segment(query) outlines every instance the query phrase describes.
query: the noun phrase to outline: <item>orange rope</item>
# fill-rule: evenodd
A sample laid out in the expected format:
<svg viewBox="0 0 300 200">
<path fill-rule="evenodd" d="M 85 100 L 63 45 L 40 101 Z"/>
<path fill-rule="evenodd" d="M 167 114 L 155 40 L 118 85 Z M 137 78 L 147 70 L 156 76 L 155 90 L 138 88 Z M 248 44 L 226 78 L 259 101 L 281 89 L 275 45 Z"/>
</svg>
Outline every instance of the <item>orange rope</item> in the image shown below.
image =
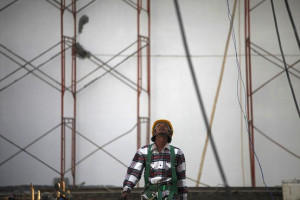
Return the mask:
<svg viewBox="0 0 300 200">
<path fill-rule="evenodd" d="M 210 128 L 212 127 L 214 116 L 218 99 L 222 81 L 224 72 L 225 65 L 229 43 L 232 30 L 233 23 L 236 7 L 237 0 L 235 0 L 234 3 L 233 13 L 232 18 L 232 22 L 231 22 L 227 38 L 227 40 L 224 54 L 223 59 L 221 71 L 219 79 L 218 87 L 216 93 L 215 99 L 214 101 L 213 108 L 210 119 Z M 204 148 L 202 153 L 202 157 L 199 169 L 196 186 L 199 186 L 200 180 L 202 174 L 203 166 L 207 148 L 209 137 L 209 133 L 207 132 Z"/>
</svg>

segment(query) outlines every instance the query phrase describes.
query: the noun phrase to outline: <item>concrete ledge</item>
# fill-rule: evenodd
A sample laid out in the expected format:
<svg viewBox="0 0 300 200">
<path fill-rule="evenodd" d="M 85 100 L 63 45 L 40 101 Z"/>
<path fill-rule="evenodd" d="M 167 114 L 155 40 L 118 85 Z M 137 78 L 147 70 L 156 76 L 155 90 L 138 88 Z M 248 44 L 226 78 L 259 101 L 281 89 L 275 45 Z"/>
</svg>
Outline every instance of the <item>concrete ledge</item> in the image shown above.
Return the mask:
<svg viewBox="0 0 300 200">
<path fill-rule="evenodd" d="M 83 187 L 67 188 L 71 191 L 72 199 L 75 200 L 97 200 L 101 199 L 108 200 L 115 200 L 119 199 L 122 189 L 123 188 L 117 187 L 111 187 L 89 186 L 85 186 Z M 271 192 L 275 200 L 283 200 L 281 187 L 270 187 L 268 192 L 268 189 L 264 187 L 230 187 L 229 189 L 231 197 L 231 200 L 261 200 L 272 199 L 270 192 Z M 224 187 L 189 187 L 188 200 L 223 200 L 230 199 L 227 192 Z M 10 195 L 13 193 L 15 194 L 15 200 L 31 200 L 30 186 L 10 186 L 6 187 L 0 187 L 0 200 L 8 200 Z M 42 200 L 50 200 L 55 199 L 55 191 L 54 187 L 50 186 L 34 186 L 35 192 L 35 196 L 40 189 Z M 135 188 L 130 195 L 130 200 L 140 200 L 140 194 L 143 190 L 143 188 Z"/>
</svg>

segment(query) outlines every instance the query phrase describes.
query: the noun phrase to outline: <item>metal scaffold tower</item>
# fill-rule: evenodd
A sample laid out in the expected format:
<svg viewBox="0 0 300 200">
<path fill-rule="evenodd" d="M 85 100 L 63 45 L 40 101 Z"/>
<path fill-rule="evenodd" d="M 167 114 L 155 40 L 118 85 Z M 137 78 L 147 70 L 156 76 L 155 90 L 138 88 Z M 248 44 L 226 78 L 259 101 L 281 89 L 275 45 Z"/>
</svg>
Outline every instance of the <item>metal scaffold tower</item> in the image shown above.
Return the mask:
<svg viewBox="0 0 300 200">
<path fill-rule="evenodd" d="M 57 19 L 60 21 L 60 34 L 56 43 L 30 60 L 27 60 L 11 50 L 3 44 L 0 44 L 1 49 L 0 53 L 20 67 L 4 76 L 0 81 L 9 79 L 7 84 L 0 88 L 0 92 L 4 91 L 22 80 L 29 75 L 35 76 L 39 80 L 54 88 L 56 92 L 60 93 L 60 116 L 59 123 L 55 125 L 43 134 L 24 147 L 1 135 L 0 137 L 20 150 L 0 163 L 1 166 L 20 154 L 25 153 L 60 176 L 60 181 L 63 182 L 67 178 L 67 173 L 71 172 L 73 180 L 73 186 L 76 186 L 76 166 L 100 150 L 122 165 L 126 166 L 122 161 L 104 149 L 103 148 L 120 138 L 132 132 L 137 127 L 137 123 L 128 131 L 102 145 L 100 145 L 93 141 L 84 134 L 79 133 L 76 129 L 76 106 L 78 94 L 108 74 L 124 84 L 137 93 L 138 111 L 137 118 L 140 136 L 142 130 L 141 125 L 147 123 L 147 139 L 149 143 L 150 119 L 150 0 L 145 3 L 141 1 L 134 2 L 123 0 L 137 11 L 137 40 L 117 53 L 108 60 L 104 61 L 90 52 L 85 51 L 80 45 L 77 40 L 77 14 L 88 6 L 95 2 L 95 0 L 86 1 L 68 0 L 46 0 L 45 2 L 50 4 L 59 10 L 60 14 Z M 40 141 L 45 137 L 57 130 L 61 132 L 57 144 L 60 145 L 60 152 L 56 154 L 60 162 L 60 170 L 48 163 L 47 159 L 39 158 L 33 153 L 29 152 L 27 149 Z M 124 63 L 131 58 L 137 56 L 137 82 L 133 81 L 117 70 Z M 77 134 L 84 140 L 90 143 L 97 148 L 82 158 L 76 159 L 76 136 Z M 85 55 L 86 61 L 90 62 L 97 67 L 87 71 L 77 80 L 77 69 L 76 56 L 80 56 Z M 58 62 L 57 66 L 60 72 L 60 80 L 53 77 L 41 68 L 48 64 L 56 58 Z M 144 15 L 146 12 L 147 24 L 146 32 L 143 32 Z M 10 7 L 18 1 L 15 1 L 1 8 L 0 12 Z M 12 76 L 23 70 L 26 71 L 14 80 Z M 43 60 L 41 64 L 33 64 L 39 59 Z M 68 153 L 71 153 L 71 168 L 68 161 L 70 157 Z M 120 54 L 129 53 L 123 58 Z M 146 85 L 147 89 L 142 87 Z M 139 138 L 137 142 L 141 143 Z M 146 8 L 142 7 L 146 5 Z"/>
<path fill-rule="evenodd" d="M 276 33 L 275 43 L 278 42 L 281 55 L 275 55 L 274 53 L 277 49 L 268 50 L 264 48 L 255 41 L 251 39 L 250 23 L 251 19 L 250 13 L 254 10 L 262 6 L 266 1 L 255 2 L 251 6 L 250 0 L 245 0 L 244 6 L 245 10 L 245 20 L 244 24 L 245 32 L 245 57 L 246 79 L 246 85 L 247 95 L 246 99 L 247 109 L 247 123 L 249 138 L 249 153 L 250 161 L 251 183 L 251 187 L 256 187 L 255 160 L 256 161 L 255 145 L 255 141 L 254 134 L 259 133 L 267 139 L 285 151 L 298 158 L 300 157 L 287 148 L 277 142 L 270 137 L 262 131 L 255 125 L 254 120 L 254 115 L 253 111 L 255 107 L 253 100 L 253 96 L 271 82 L 286 72 L 287 77 L 294 101 L 295 106 L 299 117 L 300 114 L 296 98 L 294 94 L 294 90 L 289 77 L 289 74 L 295 78 L 300 79 L 299 75 L 299 70 L 296 69 L 296 65 L 300 63 L 300 59 L 296 57 L 292 64 L 286 64 L 285 56 L 282 50 L 280 36 L 277 23 L 276 16 L 274 8 L 274 4 L 272 0 L 269 5 L 273 15 L 270 22 L 275 24 L 275 28 L 274 29 Z M 256 66 L 257 63 L 253 64 L 256 60 L 253 55 L 264 60 L 272 66 L 278 67 L 280 70 L 274 75 L 270 78 L 254 88 L 253 87 L 253 80 L 255 80 L 252 69 L 252 66 Z M 286 22 L 288 28 L 291 22 L 293 29 L 294 27 L 294 32 L 299 49 L 300 50 L 299 39 L 291 12 L 289 8 L 289 4 L 288 1 L 285 1 L 285 5 L 288 13 L 290 22 Z M 267 39 L 271 41 L 270 37 Z M 276 2 L 277 4 L 280 2 Z"/>
</svg>

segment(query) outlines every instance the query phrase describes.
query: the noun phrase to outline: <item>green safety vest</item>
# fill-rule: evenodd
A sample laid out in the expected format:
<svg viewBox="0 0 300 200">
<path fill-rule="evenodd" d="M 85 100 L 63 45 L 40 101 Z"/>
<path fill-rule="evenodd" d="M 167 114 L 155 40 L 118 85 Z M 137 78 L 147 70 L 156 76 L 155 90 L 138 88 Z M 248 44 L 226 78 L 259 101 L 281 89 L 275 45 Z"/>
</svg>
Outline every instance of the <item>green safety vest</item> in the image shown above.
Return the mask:
<svg viewBox="0 0 300 200">
<path fill-rule="evenodd" d="M 172 185 L 157 185 L 159 184 L 153 185 L 149 184 L 149 173 L 151 161 L 152 153 L 151 149 L 153 145 L 154 144 L 152 144 L 148 146 L 148 151 L 146 165 L 144 177 L 145 179 L 145 193 L 149 199 L 155 199 L 155 196 L 151 193 L 154 192 L 158 192 L 158 195 L 157 200 L 162 200 L 162 191 L 167 190 L 171 191 L 170 192 L 169 195 L 167 199 L 168 200 L 172 199 L 173 195 L 178 193 L 177 182 L 177 178 L 175 166 L 175 153 L 174 148 L 171 144 L 170 146 L 171 158 L 172 178 Z"/>
</svg>

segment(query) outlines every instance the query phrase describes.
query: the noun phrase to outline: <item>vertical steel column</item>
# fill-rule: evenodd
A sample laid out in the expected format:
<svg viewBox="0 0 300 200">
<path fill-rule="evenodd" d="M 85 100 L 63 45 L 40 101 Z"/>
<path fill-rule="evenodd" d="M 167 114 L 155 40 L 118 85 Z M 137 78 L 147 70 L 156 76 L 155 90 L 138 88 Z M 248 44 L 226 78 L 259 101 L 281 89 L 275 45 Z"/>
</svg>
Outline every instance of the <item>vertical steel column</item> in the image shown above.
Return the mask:
<svg viewBox="0 0 300 200">
<path fill-rule="evenodd" d="M 149 144 L 150 142 L 150 125 L 151 107 L 151 56 L 150 58 L 151 53 L 150 42 L 151 25 L 150 6 L 150 0 L 147 0 L 147 5 L 148 23 L 148 37 L 147 54 L 147 83 L 148 101 L 148 115 L 147 132 L 146 143 Z"/>
<path fill-rule="evenodd" d="M 140 97 L 142 90 L 142 61 L 141 57 L 142 55 L 141 48 L 140 31 L 140 14 L 142 9 L 141 4 L 142 4 L 141 0 L 137 0 L 137 42 L 137 148 L 138 150 L 141 146 L 141 131 L 140 112 Z"/>
<path fill-rule="evenodd" d="M 251 181 L 252 187 L 256 187 L 255 173 L 255 169 L 254 148 L 254 142 L 253 121 L 253 114 L 252 85 L 252 76 L 251 65 L 251 61 L 250 32 L 250 0 L 245 0 L 245 60 L 246 72 L 247 102 L 247 113 L 249 137 L 249 147 L 250 161 L 251 177 Z"/>
<path fill-rule="evenodd" d="M 60 181 L 63 182 L 64 180 L 65 171 L 66 151 L 66 125 L 71 124 L 72 139 L 71 150 L 71 170 L 73 181 L 73 187 L 76 183 L 75 175 L 76 169 L 75 171 L 76 161 L 76 80 L 76 22 L 76 0 L 72 0 L 72 7 L 73 23 L 74 33 L 73 37 L 69 37 L 64 35 L 64 12 L 66 8 L 65 0 L 61 0 L 61 174 Z M 71 64 L 71 92 L 73 99 L 73 112 L 72 117 L 65 117 L 64 108 L 65 110 L 64 103 L 64 99 L 66 88 L 66 80 L 65 82 L 66 74 L 66 57 L 65 59 L 66 42 L 71 43 L 72 47 L 72 51 L 71 55 L 72 59 Z"/>
<path fill-rule="evenodd" d="M 64 23 L 63 17 L 65 9 L 65 0 L 61 0 L 61 4 L 60 8 L 61 12 L 61 173 L 60 180 L 61 182 L 64 181 L 65 165 L 65 133 L 64 114 L 64 104 L 65 84 L 65 42 L 63 33 Z"/>
<path fill-rule="evenodd" d="M 146 128 L 147 126 L 146 135 L 146 143 L 148 144 L 150 141 L 150 114 L 151 106 L 150 108 L 151 103 L 150 94 L 151 81 L 150 70 L 151 72 L 150 63 L 150 0 L 147 0 L 147 8 L 146 10 L 148 19 L 147 22 L 148 23 L 147 30 L 148 28 L 146 35 L 141 35 L 141 12 L 145 10 L 142 5 L 142 0 L 137 0 L 137 55 L 137 148 L 141 148 L 141 124 L 144 120 L 147 123 Z M 147 112 L 148 112 L 146 117 L 142 117 L 141 114 L 141 99 L 143 80 L 143 58 L 142 45 L 143 41 L 147 46 L 146 53 L 146 60 L 147 86 L 148 108 Z"/>
</svg>

